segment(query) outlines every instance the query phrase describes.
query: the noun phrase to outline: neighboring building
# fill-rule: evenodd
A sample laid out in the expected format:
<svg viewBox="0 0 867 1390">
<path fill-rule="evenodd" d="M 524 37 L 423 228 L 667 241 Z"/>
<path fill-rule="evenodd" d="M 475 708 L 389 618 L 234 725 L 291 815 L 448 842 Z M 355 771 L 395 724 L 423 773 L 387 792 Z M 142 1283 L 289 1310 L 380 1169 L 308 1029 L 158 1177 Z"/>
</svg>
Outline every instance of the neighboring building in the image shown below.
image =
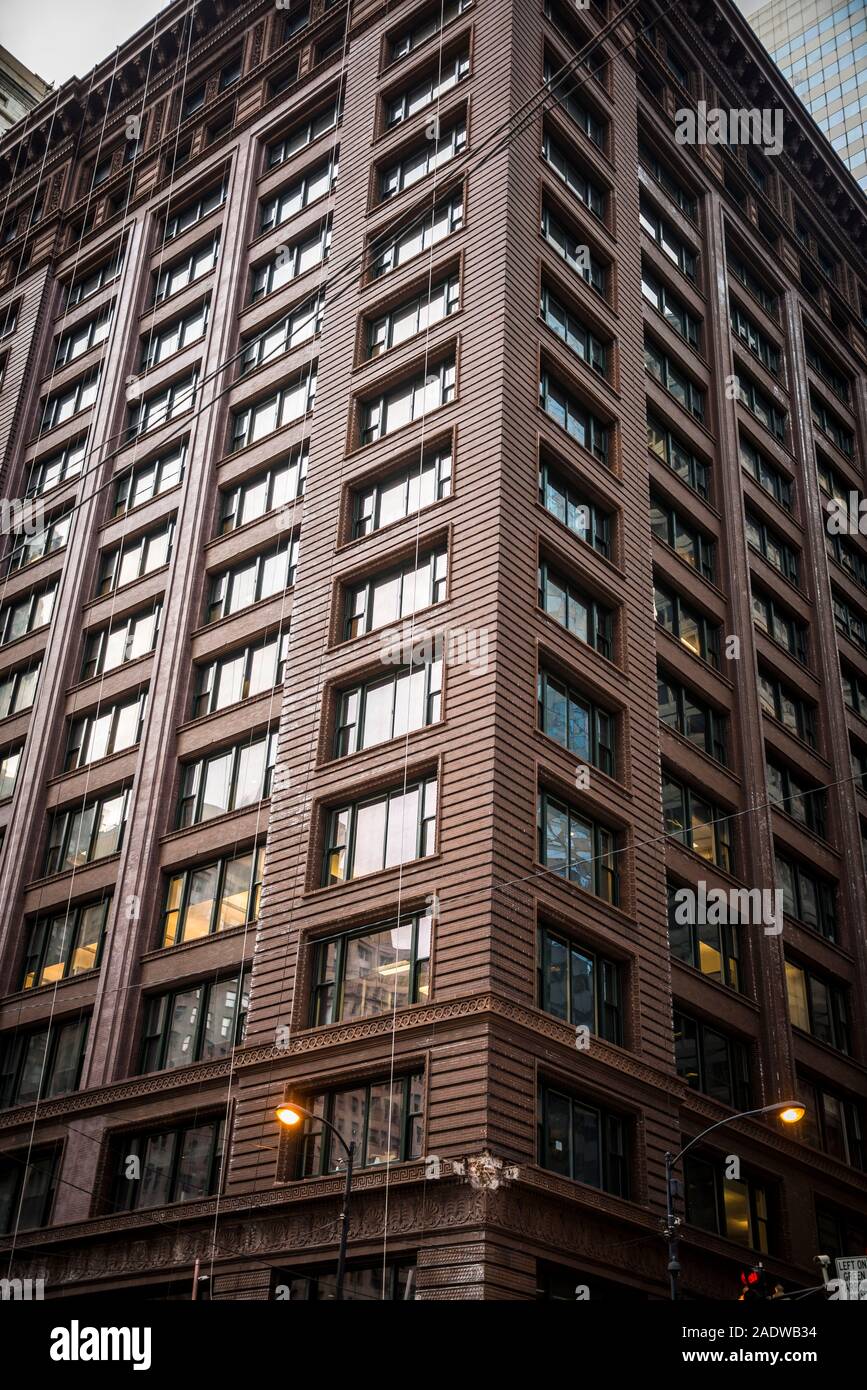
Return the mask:
<svg viewBox="0 0 867 1390">
<path fill-rule="evenodd" d="M 0 45 L 0 137 L 30 110 L 41 102 L 51 90 L 50 85 L 23 65 L 7 50 Z"/>
<path fill-rule="evenodd" d="M 741 0 L 739 6 L 771 55 L 863 189 L 867 189 L 867 3 L 863 0 L 852 0 L 839 6 L 835 0 Z"/>
<path fill-rule="evenodd" d="M 809 1116 L 797 1133 L 766 1116 L 717 1130 L 690 1152 L 681 1254 L 685 1295 L 734 1298 L 741 1266 L 759 1256 L 787 1286 L 816 1283 L 814 1256 L 864 1250 L 864 1119 L 867 1001 L 867 552 L 849 496 L 867 489 L 865 203 L 733 4 L 687 3 L 636 38 L 629 21 L 600 41 L 608 7 L 553 0 L 468 0 L 292 4 L 178 0 L 82 82 L 69 81 L 0 152 L 6 219 L 0 232 L 0 459 L 6 499 L 28 496 L 38 513 L 8 539 L 0 614 L 0 1227 L 4 1272 L 62 1292 L 184 1294 L 201 1256 L 216 1298 L 328 1297 L 343 1179 L 331 1144 L 278 1132 L 273 1110 L 288 1092 L 358 1140 L 348 1285 L 354 1297 L 466 1299 L 666 1296 L 664 1156 L 734 1113 L 802 1096 Z M 712 106 L 785 108 L 786 152 L 675 143 L 675 111 L 700 99 Z M 591 76 L 555 94 L 544 84 L 590 42 Z M 831 534 L 825 508 L 845 501 L 855 534 Z M 699 926 L 678 922 L 678 888 L 697 894 Z M 731 900 L 733 922 L 715 923 L 711 893 Z"/>
</svg>

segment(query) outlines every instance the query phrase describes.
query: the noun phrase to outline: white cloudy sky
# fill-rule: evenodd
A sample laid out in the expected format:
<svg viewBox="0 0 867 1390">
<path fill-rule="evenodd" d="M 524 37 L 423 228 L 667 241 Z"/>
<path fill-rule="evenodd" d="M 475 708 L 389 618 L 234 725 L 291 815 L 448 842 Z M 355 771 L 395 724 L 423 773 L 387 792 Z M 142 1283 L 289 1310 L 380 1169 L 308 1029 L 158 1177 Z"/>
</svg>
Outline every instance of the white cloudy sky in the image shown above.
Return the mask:
<svg viewBox="0 0 867 1390">
<path fill-rule="evenodd" d="M 117 45 L 128 38 L 163 8 L 168 0 L 0 0 L 0 43 L 25 65 L 48 81 L 58 85 L 74 75 L 82 77 L 98 62 L 110 55 Z"/>
</svg>

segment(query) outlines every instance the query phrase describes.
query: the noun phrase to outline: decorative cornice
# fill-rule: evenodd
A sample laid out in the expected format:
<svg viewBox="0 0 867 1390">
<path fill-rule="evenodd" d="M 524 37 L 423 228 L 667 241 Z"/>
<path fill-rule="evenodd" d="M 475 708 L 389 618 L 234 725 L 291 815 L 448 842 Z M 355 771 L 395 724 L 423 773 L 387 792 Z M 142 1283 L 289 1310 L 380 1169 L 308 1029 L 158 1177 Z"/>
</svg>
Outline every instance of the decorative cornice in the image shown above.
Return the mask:
<svg viewBox="0 0 867 1390">
<path fill-rule="evenodd" d="M 0 1113 L 0 1133 L 26 1125 L 102 1109 L 139 1098 L 176 1091 L 227 1078 L 234 1073 L 316 1053 L 400 1033 L 424 1032 L 436 1026 L 464 1019 L 499 1018 L 574 1051 L 575 1029 L 539 1011 L 488 992 L 409 1009 L 349 1024 L 306 1030 L 297 1034 L 284 1046 L 270 1045 L 236 1050 L 234 1057 L 123 1081 L 64 1097 L 10 1109 Z M 656 1069 L 624 1049 L 615 1048 L 595 1037 L 591 1039 L 590 1055 L 652 1088 L 669 1094 L 685 1092 L 685 1084 L 672 1074 Z"/>
</svg>

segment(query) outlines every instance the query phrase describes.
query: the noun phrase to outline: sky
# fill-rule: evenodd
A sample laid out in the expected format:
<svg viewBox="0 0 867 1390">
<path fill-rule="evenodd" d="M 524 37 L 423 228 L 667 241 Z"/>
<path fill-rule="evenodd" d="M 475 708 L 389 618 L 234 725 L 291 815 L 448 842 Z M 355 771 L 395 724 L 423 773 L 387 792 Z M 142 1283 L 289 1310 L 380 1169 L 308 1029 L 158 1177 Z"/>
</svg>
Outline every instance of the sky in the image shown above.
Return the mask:
<svg viewBox="0 0 867 1390">
<path fill-rule="evenodd" d="M 98 62 L 104 59 L 163 8 L 167 0 L 84 0 L 0 0 L 0 43 L 21 62 L 48 82 L 57 85 L 74 76 L 82 77 Z"/>
</svg>

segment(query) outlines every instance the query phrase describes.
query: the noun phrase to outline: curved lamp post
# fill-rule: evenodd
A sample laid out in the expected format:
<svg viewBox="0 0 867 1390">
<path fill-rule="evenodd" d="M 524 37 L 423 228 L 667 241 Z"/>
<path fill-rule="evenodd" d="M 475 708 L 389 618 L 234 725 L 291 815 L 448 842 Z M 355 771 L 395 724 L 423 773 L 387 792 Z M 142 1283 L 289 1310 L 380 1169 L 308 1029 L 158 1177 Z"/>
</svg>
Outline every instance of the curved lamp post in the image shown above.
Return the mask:
<svg viewBox="0 0 867 1390">
<path fill-rule="evenodd" d="M 275 1112 L 278 1122 L 286 1128 L 291 1128 L 299 1124 L 304 1117 L 312 1119 L 329 1131 L 338 1139 L 346 1154 L 346 1173 L 343 1198 L 343 1206 L 339 1217 L 340 1229 L 335 1297 L 336 1301 L 343 1299 L 343 1289 L 349 1222 L 351 1191 L 355 1145 L 353 1141 L 347 1142 L 334 1125 L 323 1117 L 316 1115 L 308 1109 L 294 1102 L 286 1101 L 277 1107 Z"/>
<path fill-rule="evenodd" d="M 665 1155 L 666 1190 L 667 1205 L 665 1231 L 668 1241 L 670 1289 L 671 1300 L 677 1300 L 680 1269 L 677 1253 L 679 1239 L 678 1230 L 678 1219 L 674 1214 L 674 1186 L 673 1171 L 675 1166 L 691 1148 L 711 1132 L 743 1118 L 777 1112 L 785 1123 L 791 1124 L 799 1122 L 805 1114 L 805 1108 L 800 1102 L 788 1101 L 738 1113 L 725 1118 L 709 1126 L 689 1142 L 676 1155 L 668 1151 Z"/>
</svg>

